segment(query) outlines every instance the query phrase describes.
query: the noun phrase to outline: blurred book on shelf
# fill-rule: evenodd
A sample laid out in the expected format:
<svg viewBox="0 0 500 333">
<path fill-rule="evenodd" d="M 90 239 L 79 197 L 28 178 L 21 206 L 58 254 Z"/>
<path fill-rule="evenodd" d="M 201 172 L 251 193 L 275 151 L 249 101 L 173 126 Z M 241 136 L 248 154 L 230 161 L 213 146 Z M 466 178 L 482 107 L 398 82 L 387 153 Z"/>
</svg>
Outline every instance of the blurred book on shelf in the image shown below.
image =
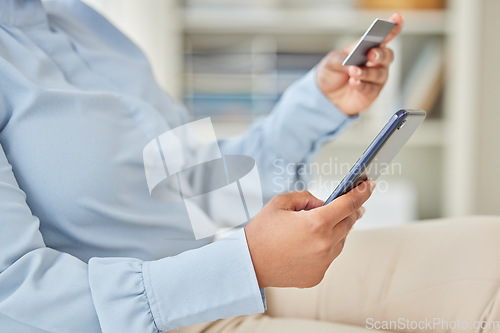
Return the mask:
<svg viewBox="0 0 500 333">
<path fill-rule="evenodd" d="M 193 72 L 202 73 L 218 72 L 219 73 L 250 73 L 256 71 L 269 71 L 274 65 L 272 62 L 256 61 L 257 56 L 253 56 L 249 53 L 235 53 L 209 52 L 201 53 L 199 52 L 194 54 L 190 54 L 188 59 L 190 68 Z"/>
<path fill-rule="evenodd" d="M 263 114 L 268 113 L 264 110 L 270 110 L 275 102 L 274 96 L 268 95 L 217 93 L 203 93 L 197 92 L 185 96 L 185 103 L 192 112 L 193 117 L 198 118 L 211 117 L 218 120 L 236 120 L 234 121 L 248 120 Z"/>
<path fill-rule="evenodd" d="M 280 52 L 277 55 L 277 64 L 276 64 L 278 71 L 282 70 L 286 71 L 290 71 L 297 70 L 303 72 L 308 70 L 315 66 L 324 56 L 324 53 L 300 53 L 296 52 L 292 53 Z"/>
<path fill-rule="evenodd" d="M 240 50 L 236 52 L 230 52 L 226 49 L 192 53 L 186 53 L 185 58 L 186 72 L 184 76 L 185 88 L 184 101 L 196 119 L 212 115 L 215 119 L 234 120 L 250 120 L 258 116 L 269 113 L 288 86 L 301 77 L 321 60 L 323 53 L 257 52 L 253 52 L 250 46 L 247 53 Z"/>
</svg>

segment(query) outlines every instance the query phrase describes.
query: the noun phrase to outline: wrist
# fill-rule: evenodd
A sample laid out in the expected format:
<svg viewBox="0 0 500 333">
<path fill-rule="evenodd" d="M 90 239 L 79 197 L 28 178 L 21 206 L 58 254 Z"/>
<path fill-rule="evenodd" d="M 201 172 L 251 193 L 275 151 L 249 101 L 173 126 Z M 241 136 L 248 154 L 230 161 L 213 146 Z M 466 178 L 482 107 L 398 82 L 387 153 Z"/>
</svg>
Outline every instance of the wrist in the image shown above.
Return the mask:
<svg viewBox="0 0 500 333">
<path fill-rule="evenodd" d="M 249 223 L 244 229 L 248 247 L 252 263 L 257 280 L 259 288 L 265 288 L 270 286 L 264 273 L 265 269 L 265 265 L 262 263 L 261 258 L 260 251 L 258 251 L 258 247 L 256 239 L 254 235 L 252 226 Z"/>
</svg>

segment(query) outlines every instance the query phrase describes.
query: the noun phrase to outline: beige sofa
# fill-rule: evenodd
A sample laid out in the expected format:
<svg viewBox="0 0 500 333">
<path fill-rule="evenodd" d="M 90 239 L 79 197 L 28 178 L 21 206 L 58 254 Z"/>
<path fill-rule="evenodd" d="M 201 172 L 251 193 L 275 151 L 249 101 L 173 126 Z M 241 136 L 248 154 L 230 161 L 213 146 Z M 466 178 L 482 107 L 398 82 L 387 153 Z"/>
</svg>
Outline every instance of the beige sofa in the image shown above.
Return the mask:
<svg viewBox="0 0 500 333">
<path fill-rule="evenodd" d="M 312 290 L 270 290 L 268 315 L 275 318 L 313 318 L 337 323 L 331 333 L 372 332 L 378 329 L 399 332 L 500 332 L 500 217 L 467 217 L 419 222 L 407 226 L 351 232 L 342 254 L 334 263 L 321 284 Z"/>
</svg>

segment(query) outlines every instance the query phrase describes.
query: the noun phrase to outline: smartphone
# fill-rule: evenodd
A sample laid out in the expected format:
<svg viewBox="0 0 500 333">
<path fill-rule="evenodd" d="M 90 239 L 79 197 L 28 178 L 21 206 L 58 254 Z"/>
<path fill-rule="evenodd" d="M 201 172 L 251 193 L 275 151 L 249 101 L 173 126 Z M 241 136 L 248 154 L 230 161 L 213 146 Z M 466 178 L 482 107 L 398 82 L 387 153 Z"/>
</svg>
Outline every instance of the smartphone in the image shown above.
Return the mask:
<svg viewBox="0 0 500 333">
<path fill-rule="evenodd" d="M 379 19 L 375 19 L 374 21 L 362 37 L 354 48 L 346 58 L 341 65 L 347 66 L 351 65 L 358 66 L 362 66 L 366 64 L 367 60 L 367 55 L 370 49 L 380 46 L 384 41 L 396 25 L 396 23 L 391 22 Z"/>
<path fill-rule="evenodd" d="M 372 142 L 325 202 L 324 206 L 338 197 L 348 192 L 366 180 L 376 180 L 385 170 L 389 165 L 395 156 L 416 130 L 423 121 L 426 115 L 426 111 L 420 110 L 403 109 L 396 112 Z"/>
</svg>

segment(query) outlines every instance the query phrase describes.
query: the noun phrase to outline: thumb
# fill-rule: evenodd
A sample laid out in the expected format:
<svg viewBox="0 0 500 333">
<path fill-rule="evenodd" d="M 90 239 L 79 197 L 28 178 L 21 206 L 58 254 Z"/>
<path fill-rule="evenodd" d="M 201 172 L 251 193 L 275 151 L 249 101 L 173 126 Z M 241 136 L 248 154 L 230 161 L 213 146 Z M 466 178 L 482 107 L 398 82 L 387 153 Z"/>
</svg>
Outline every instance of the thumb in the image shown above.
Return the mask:
<svg viewBox="0 0 500 333">
<path fill-rule="evenodd" d="M 389 20 L 395 23 L 396 23 L 396 25 L 391 32 L 387 37 L 383 43 L 382 45 L 385 45 L 400 33 L 402 29 L 403 25 L 403 20 L 402 16 L 398 13 L 393 13 L 390 18 Z"/>
<path fill-rule="evenodd" d="M 320 207 L 324 202 L 320 200 L 313 196 L 310 192 L 306 191 L 298 191 L 296 192 L 292 192 L 279 195 L 274 198 L 277 202 L 278 206 L 283 210 L 297 211 L 306 210 L 310 210 L 314 208 Z"/>
</svg>

